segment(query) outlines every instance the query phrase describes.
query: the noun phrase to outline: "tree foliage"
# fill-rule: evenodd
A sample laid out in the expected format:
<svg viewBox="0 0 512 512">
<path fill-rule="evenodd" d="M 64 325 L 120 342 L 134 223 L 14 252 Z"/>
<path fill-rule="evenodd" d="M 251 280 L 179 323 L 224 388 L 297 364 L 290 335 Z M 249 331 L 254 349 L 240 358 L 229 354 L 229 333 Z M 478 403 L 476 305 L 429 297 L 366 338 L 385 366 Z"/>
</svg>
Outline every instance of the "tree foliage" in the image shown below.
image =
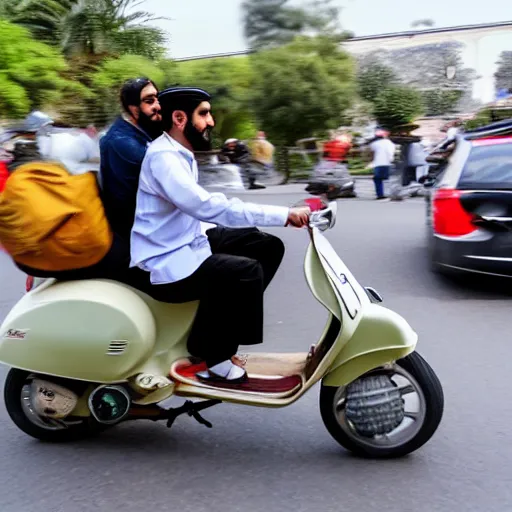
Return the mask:
<svg viewBox="0 0 512 512">
<path fill-rule="evenodd" d="M 349 107 L 355 94 L 354 68 L 352 59 L 332 39 L 319 37 L 313 38 L 299 37 L 288 45 L 259 53 L 252 57 L 254 72 L 254 108 L 263 128 L 277 144 L 293 145 L 297 139 L 323 133 L 328 129 L 337 128 L 341 122 L 344 111 Z"/>
<path fill-rule="evenodd" d="M 268 49 L 290 43 L 297 35 L 307 35 L 311 36 L 318 35 L 329 36 L 341 40 L 352 35 L 342 31 L 339 21 L 339 8 L 333 5 L 331 0 L 313 0 L 301 7 L 291 6 L 289 0 L 245 0 L 242 5 L 244 34 L 248 44 L 252 50 Z"/>
<path fill-rule="evenodd" d="M 147 25 L 156 19 L 149 13 L 145 11 L 137 11 L 131 12 L 130 9 L 140 4 L 139 0 L 77 0 L 76 4 L 70 9 L 62 20 L 60 33 L 61 43 L 65 54 L 69 56 L 77 55 L 107 55 L 136 54 L 155 60 L 163 57 L 166 38 L 162 30 Z"/>
<path fill-rule="evenodd" d="M 371 102 L 373 102 L 382 90 L 397 83 L 397 78 L 392 68 L 383 63 L 379 59 L 371 58 L 362 62 L 359 67 L 357 80 L 359 96 L 364 100 Z"/>
<path fill-rule="evenodd" d="M 29 29 L 36 39 L 61 47 L 68 58 L 87 55 L 91 57 L 119 55 L 127 53 L 141 55 L 154 60 L 162 58 L 165 52 L 166 35 L 163 31 L 150 25 L 158 19 L 146 11 L 136 9 L 142 2 L 138 0 L 21 0 L 17 3 L 10 0 L 0 0 L 0 16 Z"/>
<path fill-rule="evenodd" d="M 51 44 L 58 44 L 62 21 L 78 0 L 0 0 L 0 16 L 8 20 L 25 27 L 39 40 Z"/>
<path fill-rule="evenodd" d="M 391 130 L 410 123 L 418 116 L 422 114 L 423 106 L 421 94 L 413 88 L 405 86 L 391 86 L 380 93 L 375 100 L 374 107 L 374 112 L 378 122 L 383 126 Z"/>
<path fill-rule="evenodd" d="M 179 63 L 177 69 L 177 82 L 184 86 L 199 86 L 208 91 L 213 96 L 213 107 L 216 124 L 215 134 L 217 138 L 223 140 L 230 137 L 245 138 L 252 136 L 255 129 L 251 122 L 252 114 L 250 99 L 253 86 L 253 74 L 249 58 L 244 57 L 227 59 L 223 58 L 194 61 Z"/>
<path fill-rule="evenodd" d="M 497 70 L 495 74 L 496 89 L 501 90 L 503 89 L 508 90 L 512 90 L 512 51 L 503 51 L 500 55 L 499 59 L 497 63 Z"/>
<path fill-rule="evenodd" d="M 62 56 L 52 47 L 34 40 L 27 29 L 0 19 L 0 107 L 3 115 L 15 118 L 26 115 L 31 109 L 40 108 L 47 102 L 56 97 L 59 92 L 67 90 L 76 90 L 80 87 L 62 77 L 62 73 L 68 68 Z"/>
<path fill-rule="evenodd" d="M 429 116 L 436 116 L 443 115 L 455 112 L 458 104 L 462 96 L 463 91 L 453 90 L 431 89 L 432 90 L 423 91 L 422 95 L 422 99 L 425 109 L 425 114 Z"/>
</svg>

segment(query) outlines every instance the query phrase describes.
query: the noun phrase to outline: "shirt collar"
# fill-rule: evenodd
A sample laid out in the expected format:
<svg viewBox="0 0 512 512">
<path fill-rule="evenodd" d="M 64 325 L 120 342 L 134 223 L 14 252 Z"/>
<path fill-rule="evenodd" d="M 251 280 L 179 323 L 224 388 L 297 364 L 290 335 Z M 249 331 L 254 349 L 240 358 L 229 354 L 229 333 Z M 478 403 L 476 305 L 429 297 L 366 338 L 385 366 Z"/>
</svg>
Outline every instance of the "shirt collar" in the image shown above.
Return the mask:
<svg viewBox="0 0 512 512">
<path fill-rule="evenodd" d="M 194 160 L 195 158 L 194 153 L 185 147 L 173 138 L 166 132 L 164 132 L 164 135 L 167 139 L 170 144 L 177 150 L 185 156 L 190 160 Z"/>
</svg>

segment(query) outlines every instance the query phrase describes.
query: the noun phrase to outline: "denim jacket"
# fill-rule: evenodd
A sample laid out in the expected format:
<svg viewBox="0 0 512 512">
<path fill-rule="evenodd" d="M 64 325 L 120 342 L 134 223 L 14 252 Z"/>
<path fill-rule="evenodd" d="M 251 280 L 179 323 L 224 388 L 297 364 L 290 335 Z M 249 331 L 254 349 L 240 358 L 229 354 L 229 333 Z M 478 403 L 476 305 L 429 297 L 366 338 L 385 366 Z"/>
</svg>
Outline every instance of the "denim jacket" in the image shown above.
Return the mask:
<svg viewBox="0 0 512 512">
<path fill-rule="evenodd" d="M 136 198 L 142 162 L 151 139 L 145 132 L 124 119 L 120 116 L 114 123 L 100 142 L 102 195 L 106 213 L 113 231 L 126 242 L 129 243 L 131 230 L 134 222 L 136 203 Z"/>
</svg>

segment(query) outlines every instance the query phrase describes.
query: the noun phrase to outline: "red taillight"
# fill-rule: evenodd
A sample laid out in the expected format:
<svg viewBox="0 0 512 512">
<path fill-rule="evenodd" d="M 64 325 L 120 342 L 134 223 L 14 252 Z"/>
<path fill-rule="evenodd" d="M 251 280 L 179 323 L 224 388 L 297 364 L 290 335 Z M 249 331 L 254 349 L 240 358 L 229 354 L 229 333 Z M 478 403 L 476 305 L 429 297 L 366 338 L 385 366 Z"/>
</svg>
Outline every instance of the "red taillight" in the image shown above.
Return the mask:
<svg viewBox="0 0 512 512">
<path fill-rule="evenodd" d="M 27 293 L 31 291 L 34 285 L 34 277 L 30 276 L 27 276 L 26 283 L 26 291 Z"/>
<path fill-rule="evenodd" d="M 462 236 L 471 233 L 478 228 L 472 223 L 475 217 L 464 209 L 460 200 L 462 194 L 459 190 L 449 189 L 439 189 L 435 194 L 433 200 L 433 226 L 435 233 L 448 236 Z"/>
</svg>

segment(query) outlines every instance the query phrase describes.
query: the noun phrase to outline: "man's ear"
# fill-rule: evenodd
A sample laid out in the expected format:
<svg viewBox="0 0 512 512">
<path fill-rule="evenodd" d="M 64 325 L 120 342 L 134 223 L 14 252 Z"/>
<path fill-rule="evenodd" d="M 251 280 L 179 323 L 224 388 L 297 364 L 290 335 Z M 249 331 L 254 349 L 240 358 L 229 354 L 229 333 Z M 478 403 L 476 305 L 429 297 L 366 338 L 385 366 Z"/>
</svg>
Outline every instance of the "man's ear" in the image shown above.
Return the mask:
<svg viewBox="0 0 512 512">
<path fill-rule="evenodd" d="M 138 122 L 140 111 L 139 107 L 131 105 L 127 107 L 132 117 Z"/>
<path fill-rule="evenodd" d="M 172 113 L 172 115 L 173 125 L 183 130 L 188 120 L 186 113 L 183 111 L 177 110 Z"/>
</svg>

